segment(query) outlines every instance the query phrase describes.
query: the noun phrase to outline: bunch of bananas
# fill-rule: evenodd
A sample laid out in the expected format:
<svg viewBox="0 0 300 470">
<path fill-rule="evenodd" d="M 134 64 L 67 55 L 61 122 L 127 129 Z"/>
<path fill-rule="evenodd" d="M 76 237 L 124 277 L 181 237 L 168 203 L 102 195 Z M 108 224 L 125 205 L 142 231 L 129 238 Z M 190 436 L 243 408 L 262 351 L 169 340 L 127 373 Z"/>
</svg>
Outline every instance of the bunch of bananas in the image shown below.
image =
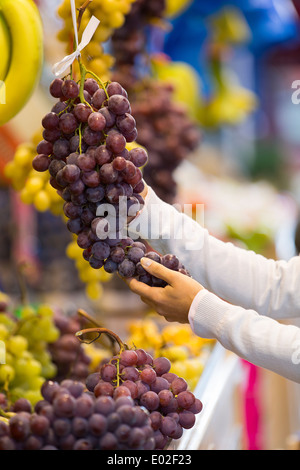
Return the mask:
<svg viewBox="0 0 300 470">
<path fill-rule="evenodd" d="M 38 82 L 41 72 L 43 64 L 43 31 L 42 24 L 38 9 L 33 0 L 0 0 L 0 49 L 1 53 L 0 68 L 0 92 L 1 96 L 0 107 L 0 125 L 5 124 L 18 114 L 25 105 L 31 96 Z"/>
<path fill-rule="evenodd" d="M 213 341 L 200 338 L 193 333 L 189 325 L 184 325 L 174 324 L 165 326 L 161 324 L 156 314 L 151 313 L 142 320 L 130 322 L 128 326 L 129 333 L 129 337 L 126 342 L 129 345 L 133 345 L 138 348 L 142 348 L 148 351 L 156 357 L 164 356 L 170 360 L 172 365 L 170 371 L 185 379 L 188 383 L 191 390 L 193 390 L 197 384 L 204 368 L 207 355 L 210 351 L 214 343 Z"/>
<path fill-rule="evenodd" d="M 109 80 L 110 70 L 114 63 L 114 58 L 109 54 L 105 52 L 102 44 L 108 41 L 115 29 L 121 28 L 125 21 L 125 16 L 131 9 L 131 4 L 136 0 L 95 0 L 90 3 L 86 9 L 82 19 L 79 31 L 79 38 L 80 38 L 92 15 L 100 19 L 100 24 L 95 33 L 92 40 L 82 52 L 82 61 L 87 68 L 99 76 L 104 81 Z M 73 49 L 73 39 L 74 35 L 72 19 L 70 12 L 70 4 L 69 0 L 63 0 L 62 4 L 58 7 L 58 16 L 63 19 L 64 23 L 62 28 L 58 34 L 58 39 L 66 44 L 66 53 L 71 53 Z M 76 7 L 79 8 L 82 4 L 82 0 L 76 0 Z M 74 64 L 74 72 L 76 73 L 76 64 Z"/>
</svg>

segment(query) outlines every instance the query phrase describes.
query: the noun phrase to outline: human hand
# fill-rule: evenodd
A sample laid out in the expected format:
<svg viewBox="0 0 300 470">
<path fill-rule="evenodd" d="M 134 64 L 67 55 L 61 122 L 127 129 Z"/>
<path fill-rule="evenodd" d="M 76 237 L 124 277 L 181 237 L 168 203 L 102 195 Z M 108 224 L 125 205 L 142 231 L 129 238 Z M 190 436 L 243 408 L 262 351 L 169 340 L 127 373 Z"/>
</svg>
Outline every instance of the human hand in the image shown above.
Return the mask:
<svg viewBox="0 0 300 470">
<path fill-rule="evenodd" d="M 142 301 L 156 311 L 159 315 L 164 316 L 167 321 L 171 322 L 188 323 L 188 316 L 191 305 L 195 297 L 203 288 L 198 282 L 187 276 L 179 272 L 168 269 L 162 265 L 147 258 L 142 258 L 141 263 L 143 267 L 147 272 L 156 277 L 165 281 L 168 285 L 164 288 L 152 287 L 140 282 L 136 279 L 125 279 L 125 281 L 133 292 L 139 295 Z"/>
</svg>

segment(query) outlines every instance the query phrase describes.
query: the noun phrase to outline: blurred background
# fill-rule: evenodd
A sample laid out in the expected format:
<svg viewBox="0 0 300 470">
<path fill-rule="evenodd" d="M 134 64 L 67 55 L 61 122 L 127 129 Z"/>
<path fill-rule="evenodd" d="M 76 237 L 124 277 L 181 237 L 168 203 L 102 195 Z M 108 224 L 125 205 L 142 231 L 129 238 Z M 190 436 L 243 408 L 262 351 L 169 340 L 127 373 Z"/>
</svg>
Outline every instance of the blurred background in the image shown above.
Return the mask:
<svg viewBox="0 0 300 470">
<path fill-rule="evenodd" d="M 215 236 L 274 259 L 288 259 L 300 252 L 299 208 L 300 204 L 300 118 L 300 68 L 300 0 L 197 0 L 151 1 L 147 10 L 146 1 L 135 0 L 121 18 L 111 13 L 110 21 L 95 0 L 102 26 L 82 57 L 100 77 L 120 79 L 129 93 L 139 132 L 137 142 L 145 146 L 149 153 L 149 164 L 145 171 L 144 178 L 166 202 L 183 204 L 204 204 L 204 226 Z M 61 203 L 46 182 L 36 181 L 27 159 L 35 157 L 35 147 L 41 133 L 41 119 L 54 104 L 48 90 L 53 77 L 52 65 L 64 57 L 68 51 L 72 29 L 68 0 L 37 0 L 43 21 L 45 41 L 45 63 L 40 83 L 26 107 L 11 121 L 0 128 L 0 288 L 18 304 L 24 284 L 32 302 L 46 302 L 71 314 L 80 306 L 123 336 L 128 335 L 128 325 L 150 320 L 144 307 L 114 276 L 87 270 L 61 215 Z M 300 428 L 299 387 L 273 374 L 239 361 L 238 384 L 242 403 L 238 420 L 240 430 L 234 446 L 250 449 L 280 449 L 298 445 L 295 436 Z M 218 447 L 217 426 L 226 425 L 216 418 L 212 425 L 212 437 L 207 446 Z M 235 385 L 227 381 L 230 392 L 227 398 L 234 409 L 236 404 Z M 174 112 L 164 113 L 164 100 L 172 100 Z M 207 361 L 207 350 L 200 358 L 202 366 Z M 154 316 L 150 316 L 156 327 L 163 327 Z M 146 112 L 138 113 L 142 102 L 146 107 Z M 234 419 L 229 432 L 237 429 Z M 198 369 L 195 385 L 201 376 Z"/>
</svg>

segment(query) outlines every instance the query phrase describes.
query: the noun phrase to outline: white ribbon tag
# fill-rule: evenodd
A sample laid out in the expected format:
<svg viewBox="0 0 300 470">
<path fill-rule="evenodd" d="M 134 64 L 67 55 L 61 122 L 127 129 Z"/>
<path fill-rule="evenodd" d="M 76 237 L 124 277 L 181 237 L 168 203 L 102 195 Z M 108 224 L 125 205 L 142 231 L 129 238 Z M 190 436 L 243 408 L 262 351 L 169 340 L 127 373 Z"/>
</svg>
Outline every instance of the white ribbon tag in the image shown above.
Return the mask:
<svg viewBox="0 0 300 470">
<path fill-rule="evenodd" d="M 59 62 L 53 66 L 52 71 L 55 76 L 58 76 L 65 72 L 72 64 L 76 58 L 77 58 L 81 55 L 81 51 L 88 45 L 92 38 L 96 30 L 100 23 L 100 21 L 94 16 L 92 16 L 87 26 L 82 35 L 82 39 L 80 44 L 78 46 L 78 37 L 77 28 L 76 13 L 75 4 L 74 0 L 71 0 L 71 7 L 73 23 L 75 33 L 76 49 L 73 53 L 67 56 Z"/>
</svg>

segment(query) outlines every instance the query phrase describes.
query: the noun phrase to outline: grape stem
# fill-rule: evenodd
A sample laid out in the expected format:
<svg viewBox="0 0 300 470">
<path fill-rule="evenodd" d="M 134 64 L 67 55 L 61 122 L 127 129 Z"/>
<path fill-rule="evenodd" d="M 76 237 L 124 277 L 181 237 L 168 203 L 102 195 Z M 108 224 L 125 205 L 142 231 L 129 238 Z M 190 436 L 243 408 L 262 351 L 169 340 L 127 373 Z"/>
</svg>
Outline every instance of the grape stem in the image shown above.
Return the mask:
<svg viewBox="0 0 300 470">
<path fill-rule="evenodd" d="M 101 328 L 101 326 L 95 319 L 82 309 L 79 309 L 78 311 L 78 315 L 82 317 L 93 325 L 98 328 Z M 115 341 L 111 336 L 107 335 L 111 345 L 112 350 L 114 350 L 115 342 Z"/>
<path fill-rule="evenodd" d="M 120 348 L 120 353 L 125 350 L 130 348 L 121 340 L 119 336 L 110 330 L 109 330 L 105 328 L 101 328 L 97 327 L 98 328 L 92 328 L 81 330 L 76 333 L 76 338 L 77 336 L 79 340 L 84 343 L 90 344 L 98 340 L 102 334 L 105 334 L 111 338 L 116 342 L 117 342 Z M 98 336 L 94 339 L 90 341 L 85 341 L 82 337 L 87 334 L 89 334 L 90 333 L 98 333 Z"/>
</svg>

